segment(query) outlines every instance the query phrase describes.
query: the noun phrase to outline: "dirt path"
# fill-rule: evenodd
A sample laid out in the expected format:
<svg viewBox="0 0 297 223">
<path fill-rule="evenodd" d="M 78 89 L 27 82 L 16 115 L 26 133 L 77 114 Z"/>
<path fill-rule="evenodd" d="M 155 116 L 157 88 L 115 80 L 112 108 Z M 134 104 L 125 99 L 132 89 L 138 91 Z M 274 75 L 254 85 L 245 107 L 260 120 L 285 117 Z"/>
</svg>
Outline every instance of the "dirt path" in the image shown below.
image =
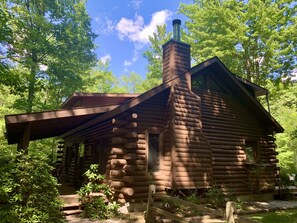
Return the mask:
<svg viewBox="0 0 297 223">
<path fill-rule="evenodd" d="M 132 214 L 125 215 L 125 216 L 121 218 L 104 220 L 100 221 L 98 220 L 93 221 L 89 219 L 85 219 L 81 218 L 80 217 L 75 215 L 66 217 L 67 222 L 72 223 L 145 223 L 143 213 L 130 213 Z"/>
</svg>

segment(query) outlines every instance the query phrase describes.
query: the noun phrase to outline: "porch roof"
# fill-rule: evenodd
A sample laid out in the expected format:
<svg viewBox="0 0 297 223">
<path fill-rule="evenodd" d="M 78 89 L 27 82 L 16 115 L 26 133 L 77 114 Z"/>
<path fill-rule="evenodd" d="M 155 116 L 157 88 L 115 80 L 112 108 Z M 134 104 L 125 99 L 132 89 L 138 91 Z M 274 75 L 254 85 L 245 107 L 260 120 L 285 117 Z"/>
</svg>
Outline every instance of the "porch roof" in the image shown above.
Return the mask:
<svg viewBox="0 0 297 223">
<path fill-rule="evenodd" d="M 51 137 L 58 136 L 82 124 L 95 117 L 97 117 L 118 107 L 118 105 L 114 105 L 112 106 L 103 106 L 84 108 L 76 108 L 72 109 L 56 110 L 40 112 L 29 113 L 10 115 L 5 115 L 6 131 L 6 136 L 9 144 L 18 143 L 20 140 L 24 131 L 30 122 L 30 140 L 34 140 Z"/>
</svg>

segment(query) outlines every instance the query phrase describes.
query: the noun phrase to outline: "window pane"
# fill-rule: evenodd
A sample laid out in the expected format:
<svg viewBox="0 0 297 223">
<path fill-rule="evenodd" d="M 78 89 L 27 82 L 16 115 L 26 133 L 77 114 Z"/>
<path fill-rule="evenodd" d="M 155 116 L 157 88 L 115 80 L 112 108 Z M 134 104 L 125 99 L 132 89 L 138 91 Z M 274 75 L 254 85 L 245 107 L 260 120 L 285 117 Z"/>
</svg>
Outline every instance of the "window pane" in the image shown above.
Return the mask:
<svg viewBox="0 0 297 223">
<path fill-rule="evenodd" d="M 257 163 L 258 158 L 257 155 L 258 157 L 257 150 L 257 143 L 255 142 L 246 142 L 245 150 L 246 156 L 246 162 L 251 163 Z"/>
<path fill-rule="evenodd" d="M 158 163 L 159 145 L 159 134 L 153 134 L 149 133 L 148 140 L 148 169 L 149 171 L 156 170 L 157 168 Z"/>
</svg>

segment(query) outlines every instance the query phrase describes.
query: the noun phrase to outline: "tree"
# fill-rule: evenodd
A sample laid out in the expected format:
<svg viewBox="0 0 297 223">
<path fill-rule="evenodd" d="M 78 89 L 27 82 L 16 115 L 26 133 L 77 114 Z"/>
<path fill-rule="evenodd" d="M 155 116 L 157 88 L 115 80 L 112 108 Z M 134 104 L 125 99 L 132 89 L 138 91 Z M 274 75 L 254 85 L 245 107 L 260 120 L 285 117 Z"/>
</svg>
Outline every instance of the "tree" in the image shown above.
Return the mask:
<svg viewBox="0 0 297 223">
<path fill-rule="evenodd" d="M 165 24 L 161 26 L 157 26 L 157 33 L 153 33 L 153 36 L 149 36 L 149 39 L 151 44 L 148 50 L 146 50 L 143 54 L 143 56 L 147 59 L 149 63 L 147 67 L 148 73 L 146 74 L 146 78 L 143 83 L 143 89 L 145 90 L 149 90 L 154 87 L 162 83 L 162 60 L 163 54 L 162 45 L 169 41 L 171 36 L 171 33 L 166 33 L 166 24 Z"/>
<path fill-rule="evenodd" d="M 91 30 L 90 19 L 86 11 L 84 0 L 67 0 L 59 1 L 37 0 L 7 0 L 6 10 L 15 16 L 11 19 L 12 34 L 12 38 L 2 42 L 7 50 L 2 57 L 9 61 L 14 67 L 22 71 L 15 80 L 20 80 L 11 84 L 23 87 L 18 92 L 26 92 L 26 100 L 22 108 L 29 112 L 36 109 L 35 105 L 39 103 L 37 93 L 41 93 L 40 98 L 49 98 L 52 102 L 52 107 L 55 108 L 61 103 L 63 99 L 82 87 L 82 76 L 86 74 L 95 61 L 94 46 L 93 41 L 96 36 Z"/>
<path fill-rule="evenodd" d="M 268 81 L 268 86 L 267 86 L 270 90 L 271 108 L 271 112 L 274 117 L 278 120 L 285 130 L 284 133 L 278 134 L 276 136 L 276 144 L 278 145 L 277 150 L 279 153 L 278 157 L 280 166 L 283 172 L 290 173 L 296 173 L 297 169 L 296 163 L 297 161 L 297 122 L 296 124 L 297 116 L 297 82 L 294 82 L 287 84 L 280 82 L 277 84 Z"/>
<path fill-rule="evenodd" d="M 12 36 L 12 31 L 10 25 L 9 27 L 9 22 L 12 17 L 12 16 L 9 12 L 6 7 L 6 2 L 3 0 L 1 0 L 0 9 L 0 25 L 1 29 L 0 36 L 0 80 L 2 83 L 7 82 L 8 78 L 9 80 L 7 73 L 5 72 L 8 72 L 8 66 L 7 62 L 3 56 L 6 49 L 3 46 L 3 44 L 9 42 Z"/>
<path fill-rule="evenodd" d="M 144 91 L 142 88 L 142 79 L 140 75 L 134 72 L 132 72 L 128 75 L 122 75 L 121 80 L 122 78 L 122 84 L 124 91 L 124 92 L 129 93 L 140 93 Z"/>
<path fill-rule="evenodd" d="M 233 72 L 257 84 L 264 84 L 267 78 L 274 79 L 280 79 L 292 75 L 294 68 L 296 68 L 297 51 L 297 37 L 292 30 L 296 30 L 296 2 L 289 0 L 275 0 L 266 1 L 258 0 L 244 1 L 228 0 L 224 1 L 214 0 L 210 1 L 202 0 L 197 0 L 192 4 L 187 5 L 182 4 L 179 11 L 190 19 L 185 23 L 188 31 L 185 37 L 186 41 L 191 45 L 192 58 L 198 63 L 217 55 L 227 66 Z"/>
<path fill-rule="evenodd" d="M 16 222 L 22 223 L 31 222 L 64 222 L 64 220 L 60 209 L 62 204 L 59 198 L 59 193 L 57 189 L 58 183 L 51 173 L 52 168 L 48 163 L 48 158 L 39 152 L 34 154 L 25 155 L 20 153 L 13 155 L 2 150 L 0 152 L 0 195 L 1 205 L 0 214 L 1 222 L 5 223 Z"/>
<path fill-rule="evenodd" d="M 103 63 L 100 61 L 98 61 L 97 65 L 90 73 L 90 74 L 84 77 L 83 80 L 86 84 L 85 85 L 85 91 L 89 92 L 110 93 L 114 93 L 118 91 L 119 87 L 119 82 L 117 79 L 109 69 L 109 63 Z"/>
</svg>

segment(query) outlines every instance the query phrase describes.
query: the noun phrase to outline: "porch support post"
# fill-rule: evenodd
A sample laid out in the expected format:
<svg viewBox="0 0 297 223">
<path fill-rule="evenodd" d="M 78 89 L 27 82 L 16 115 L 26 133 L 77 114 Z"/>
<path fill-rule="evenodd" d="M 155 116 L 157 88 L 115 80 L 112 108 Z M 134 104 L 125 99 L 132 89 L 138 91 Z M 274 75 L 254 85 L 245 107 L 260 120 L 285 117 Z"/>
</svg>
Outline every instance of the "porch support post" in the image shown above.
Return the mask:
<svg viewBox="0 0 297 223">
<path fill-rule="evenodd" d="M 19 140 L 17 150 L 19 151 L 23 150 L 27 155 L 28 153 L 28 148 L 30 140 L 31 130 L 31 122 L 28 122 L 25 127 L 24 130 L 21 135 Z"/>
</svg>

